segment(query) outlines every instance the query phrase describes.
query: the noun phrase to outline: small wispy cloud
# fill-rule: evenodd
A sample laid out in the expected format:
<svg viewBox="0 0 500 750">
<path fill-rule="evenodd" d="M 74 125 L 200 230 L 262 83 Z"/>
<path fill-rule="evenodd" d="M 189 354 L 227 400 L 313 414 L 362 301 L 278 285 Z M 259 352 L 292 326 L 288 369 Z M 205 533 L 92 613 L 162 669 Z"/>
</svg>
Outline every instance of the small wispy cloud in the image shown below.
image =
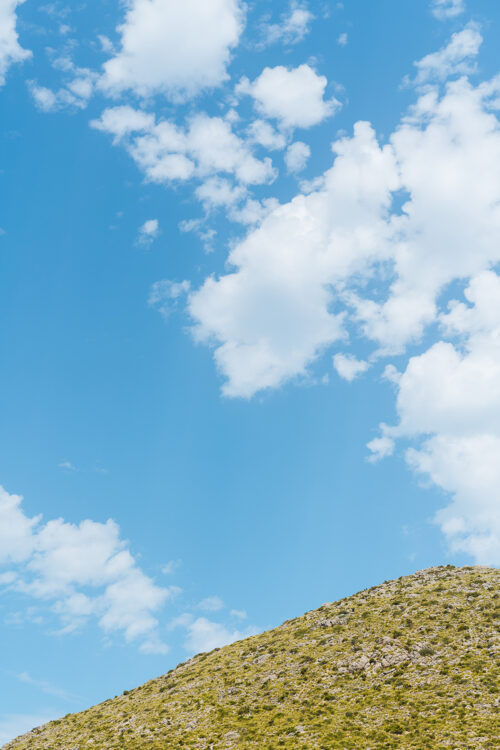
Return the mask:
<svg viewBox="0 0 500 750">
<path fill-rule="evenodd" d="M 288 11 L 282 14 L 280 22 L 275 24 L 263 23 L 261 27 L 262 40 L 259 46 L 264 47 L 279 42 L 286 44 L 294 44 L 302 40 L 310 32 L 310 26 L 314 18 L 306 3 L 295 0 L 290 3 Z"/>
<path fill-rule="evenodd" d="M 185 280 L 181 282 L 175 282 L 171 280 L 166 279 L 155 282 L 151 287 L 148 299 L 148 305 L 153 308 L 157 309 L 164 318 L 167 318 L 171 312 L 177 305 L 181 297 L 189 292 L 190 288 L 190 282 Z"/>
<path fill-rule="evenodd" d="M 167 563 L 162 567 L 161 572 L 165 575 L 171 575 L 180 567 L 182 563 L 180 559 L 172 560 Z"/>
<path fill-rule="evenodd" d="M 81 698 L 65 690 L 54 685 L 50 681 L 37 679 L 33 677 L 27 672 L 23 672 L 16 675 L 16 676 L 19 681 L 32 686 L 36 688 L 45 694 L 53 696 L 68 702 L 77 702 Z"/>
<path fill-rule="evenodd" d="M 160 232 L 159 223 L 158 218 L 146 220 L 138 230 L 137 244 L 141 245 L 146 246 L 150 245 L 158 236 Z"/>
<path fill-rule="evenodd" d="M 219 611 L 224 607 L 224 603 L 220 597 L 216 596 L 210 596 L 203 599 L 198 605 L 199 608 L 205 611 Z"/>
<path fill-rule="evenodd" d="M 231 609 L 230 614 L 231 616 L 236 618 L 242 620 L 247 618 L 247 612 L 244 610 Z"/>
<path fill-rule="evenodd" d="M 461 14 L 465 11 L 465 0 L 432 0 L 431 5 L 431 13 L 439 20 L 446 20 L 454 18 Z"/>
<path fill-rule="evenodd" d="M 67 471 L 74 472 L 78 471 L 77 467 L 69 461 L 68 460 L 64 460 L 58 464 L 58 468 L 60 468 Z"/>
</svg>

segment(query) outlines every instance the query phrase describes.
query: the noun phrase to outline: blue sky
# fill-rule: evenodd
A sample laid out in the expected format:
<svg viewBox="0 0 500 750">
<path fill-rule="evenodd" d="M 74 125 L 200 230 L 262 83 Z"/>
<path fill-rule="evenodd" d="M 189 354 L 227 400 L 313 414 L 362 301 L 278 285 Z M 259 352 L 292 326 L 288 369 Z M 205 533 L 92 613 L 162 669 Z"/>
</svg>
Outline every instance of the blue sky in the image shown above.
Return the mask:
<svg viewBox="0 0 500 750">
<path fill-rule="evenodd" d="M 219 0 L 135 0 L 79 4 L 5 0 L 0 5 L 1 191 L 0 218 L 1 308 L 0 537 L 0 741 L 4 741 L 36 724 L 93 704 L 164 672 L 193 654 L 264 629 L 370 585 L 434 564 L 497 564 L 500 560 L 500 278 L 500 108 L 499 7 L 485 0 L 290 2 Z"/>
</svg>

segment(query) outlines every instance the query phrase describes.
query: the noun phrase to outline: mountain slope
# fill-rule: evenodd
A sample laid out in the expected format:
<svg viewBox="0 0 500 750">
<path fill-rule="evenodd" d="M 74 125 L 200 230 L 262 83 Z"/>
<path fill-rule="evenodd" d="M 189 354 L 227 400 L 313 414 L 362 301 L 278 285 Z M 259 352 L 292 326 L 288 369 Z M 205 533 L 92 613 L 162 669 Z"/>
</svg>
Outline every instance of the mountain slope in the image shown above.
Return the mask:
<svg viewBox="0 0 500 750">
<path fill-rule="evenodd" d="M 4 746 L 10 749 L 79 750 L 90 748 L 125 750 L 180 748 L 206 750 L 220 748 L 362 750 L 373 748 L 464 748 L 500 748 L 499 704 L 499 570 L 479 567 L 453 568 L 449 566 L 431 569 L 375 587 L 335 603 L 325 605 L 271 631 L 194 658 L 165 675 L 91 709 L 48 724 Z"/>
</svg>

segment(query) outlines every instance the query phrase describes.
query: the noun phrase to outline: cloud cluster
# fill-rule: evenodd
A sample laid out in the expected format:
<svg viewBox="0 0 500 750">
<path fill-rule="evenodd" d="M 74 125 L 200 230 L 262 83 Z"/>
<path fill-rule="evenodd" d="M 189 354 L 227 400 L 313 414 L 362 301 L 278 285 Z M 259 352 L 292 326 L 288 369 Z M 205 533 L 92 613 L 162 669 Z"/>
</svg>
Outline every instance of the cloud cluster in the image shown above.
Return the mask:
<svg viewBox="0 0 500 750">
<path fill-rule="evenodd" d="M 16 8 L 24 2 L 24 0 L 2 0 L 0 7 L 0 87 L 5 83 L 6 74 L 9 68 L 13 63 L 20 62 L 29 58 L 32 54 L 29 50 L 23 49 L 19 43 L 16 27 L 17 21 Z"/>
<path fill-rule="evenodd" d="M 374 459 L 392 454 L 399 439 L 413 442 L 406 455 L 410 467 L 452 496 L 451 503 L 436 517 L 453 550 L 465 552 L 483 563 L 500 561 L 500 387 L 500 284 L 495 268 L 500 261 L 500 123 L 498 119 L 500 76 L 474 86 L 465 76 L 482 41 L 479 29 L 469 27 L 452 37 L 447 47 L 417 63 L 418 98 L 384 145 L 379 144 L 369 123 L 356 123 L 353 134 L 333 143 L 334 165 L 312 184 L 314 188 L 271 210 L 229 254 L 229 270 L 218 277 L 211 276 L 189 296 L 188 305 L 196 338 L 212 346 L 217 367 L 225 378 L 224 394 L 245 397 L 303 375 L 331 343 L 346 340 L 350 329 L 374 344 L 373 359 L 405 352 L 408 345 L 419 344 L 432 325 L 438 332 L 438 341 L 411 359 L 401 374 L 390 365 L 385 372 L 396 386 L 399 423 L 394 427 L 382 426 L 381 435 L 368 444 Z M 339 352 L 333 362 L 340 375 L 350 380 L 367 368 L 365 364 Z M 463 298 L 446 305 L 447 288 L 468 279 Z"/>
<path fill-rule="evenodd" d="M 207 209 L 232 206 L 242 202 L 247 195 L 247 186 L 269 183 L 275 179 L 276 172 L 269 157 L 258 158 L 253 154 L 251 141 L 234 133 L 230 118 L 213 117 L 200 113 L 191 117 L 185 129 L 168 120 L 157 121 L 154 115 L 125 105 L 106 109 L 98 120 L 91 123 L 94 128 L 113 135 L 114 143 L 123 145 L 150 182 L 169 183 L 194 179 L 201 183 L 194 193 Z M 277 134 L 265 128 L 264 124 L 252 123 L 253 141 L 275 139 L 275 145 L 282 147 L 281 142 L 276 143 Z"/>
<path fill-rule="evenodd" d="M 272 210 L 255 230 L 231 251 L 228 261 L 233 271 L 218 278 L 211 277 L 189 297 L 189 310 L 194 321 L 196 339 L 216 344 L 215 357 L 218 367 L 227 378 L 224 388 L 225 395 L 250 397 L 259 390 L 280 385 L 288 379 L 305 374 L 308 366 L 326 346 L 345 337 L 343 322 L 345 313 L 335 313 L 332 309 L 335 297 L 333 284 L 351 273 L 362 272 L 367 259 L 374 258 L 387 241 L 389 231 L 385 217 L 391 201 L 391 191 L 399 186 L 394 154 L 388 146 L 380 148 L 368 123 L 358 123 L 353 138 L 342 139 L 333 145 L 338 155 L 333 168 L 324 175 L 322 188 L 307 195 L 299 194 L 291 201 Z"/>
<path fill-rule="evenodd" d="M 77 525 L 58 519 L 42 524 L 41 517 L 28 517 L 22 509 L 22 498 L 0 487 L 0 565 L 6 568 L 0 582 L 12 590 L 41 601 L 48 602 L 61 623 L 61 632 L 71 632 L 91 618 L 97 619 L 99 626 L 107 633 L 121 631 L 127 641 L 139 641 L 142 650 L 164 653 L 167 648 L 158 637 L 158 621 L 155 615 L 175 592 L 175 588 L 160 587 L 140 569 L 121 536 L 119 528 L 112 520 L 102 523 L 86 520 Z"/>
<path fill-rule="evenodd" d="M 28 87 L 37 108 L 45 112 L 52 112 L 67 108 L 75 110 L 86 108 L 90 99 L 94 92 L 96 83 L 98 79 L 98 74 L 87 67 L 78 67 L 66 54 L 53 59 L 53 67 L 60 72 L 63 78 L 63 84 L 56 91 L 41 85 L 35 80 L 28 81 Z"/>
<path fill-rule="evenodd" d="M 218 278 L 209 277 L 201 288 L 190 295 L 190 307 L 197 337 L 216 344 L 216 363 L 227 378 L 226 393 L 246 396 L 305 372 L 308 364 L 328 345 L 346 335 L 341 322 L 347 313 L 365 336 L 377 345 L 379 353 L 401 353 L 410 342 L 418 342 L 429 324 L 436 320 L 438 294 L 455 279 L 468 277 L 500 260 L 500 183 L 499 176 L 500 142 L 498 120 L 491 110 L 500 86 L 500 79 L 474 87 L 464 78 L 450 81 L 442 94 L 437 87 L 426 88 L 385 145 L 380 146 L 369 123 L 356 123 L 353 136 L 334 142 L 335 161 L 316 184 L 316 189 L 272 210 L 255 230 L 229 252 L 230 272 Z M 392 210 L 396 197 L 403 196 L 402 207 Z M 366 281 L 371 279 L 371 293 L 366 293 Z"/>
</svg>

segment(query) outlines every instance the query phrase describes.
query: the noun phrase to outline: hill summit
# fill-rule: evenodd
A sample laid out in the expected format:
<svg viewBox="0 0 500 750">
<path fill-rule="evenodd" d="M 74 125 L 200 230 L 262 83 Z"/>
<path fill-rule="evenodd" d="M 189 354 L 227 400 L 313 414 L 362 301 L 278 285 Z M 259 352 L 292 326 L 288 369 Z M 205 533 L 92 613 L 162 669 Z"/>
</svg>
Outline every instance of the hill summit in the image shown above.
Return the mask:
<svg viewBox="0 0 500 750">
<path fill-rule="evenodd" d="M 343 750 L 368 750 L 372 748 L 489 749 L 500 748 L 499 701 L 499 571 L 491 568 L 447 566 L 427 569 L 374 587 L 334 603 L 330 603 L 260 635 L 197 656 L 160 677 L 86 711 L 46 724 L 7 744 L 4 750 L 86 750 L 90 748 L 121 750 L 164 750 L 168 749 L 205 750 L 240 748 L 263 750 L 296 749 Z"/>
</svg>

